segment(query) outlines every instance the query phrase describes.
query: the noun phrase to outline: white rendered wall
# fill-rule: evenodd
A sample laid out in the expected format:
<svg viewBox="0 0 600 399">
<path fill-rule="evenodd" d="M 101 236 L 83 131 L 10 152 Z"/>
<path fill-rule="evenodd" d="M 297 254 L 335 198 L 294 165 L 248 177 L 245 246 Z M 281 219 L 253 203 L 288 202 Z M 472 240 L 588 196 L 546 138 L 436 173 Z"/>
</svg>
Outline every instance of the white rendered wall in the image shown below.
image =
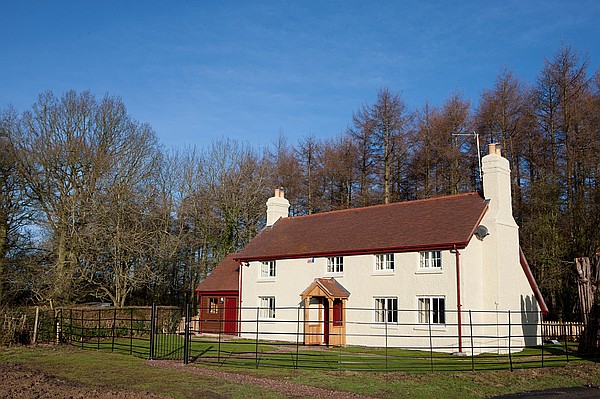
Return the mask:
<svg viewBox="0 0 600 399">
<path fill-rule="evenodd" d="M 318 277 L 333 277 L 351 293 L 347 301 L 346 328 L 347 345 L 382 346 L 389 346 L 419 348 L 429 348 L 429 325 L 418 325 L 418 296 L 444 296 L 446 309 L 446 324 L 431 326 L 434 343 L 441 351 L 454 352 L 458 350 L 456 271 L 456 255 L 450 251 L 442 251 L 442 270 L 426 271 L 419 269 L 419 252 L 395 254 L 395 271 L 375 271 L 375 255 L 344 256 L 344 274 L 330 274 L 326 272 L 326 258 L 285 260 L 277 261 L 277 276 L 273 278 L 260 278 L 260 262 L 253 262 L 243 268 L 242 279 L 242 337 L 256 339 L 256 324 L 258 301 L 260 296 L 272 296 L 276 298 L 277 313 L 275 320 L 259 320 L 259 339 L 267 339 L 294 342 L 298 339 L 302 342 L 303 324 L 303 311 L 298 309 L 301 303 L 300 294 Z M 466 249 L 460 251 L 461 279 L 463 352 L 469 352 L 471 343 L 470 315 L 475 323 L 493 324 L 497 321 L 503 323 L 494 312 L 469 314 L 468 309 L 495 311 L 496 305 L 485 284 L 486 270 L 481 266 L 483 242 L 474 238 Z M 397 323 L 375 323 L 375 297 L 398 297 L 399 318 Z M 507 335 L 506 331 L 501 331 L 495 326 L 479 326 L 474 329 L 474 346 L 487 345 L 494 347 L 498 343 L 486 344 L 492 336 Z"/>
</svg>

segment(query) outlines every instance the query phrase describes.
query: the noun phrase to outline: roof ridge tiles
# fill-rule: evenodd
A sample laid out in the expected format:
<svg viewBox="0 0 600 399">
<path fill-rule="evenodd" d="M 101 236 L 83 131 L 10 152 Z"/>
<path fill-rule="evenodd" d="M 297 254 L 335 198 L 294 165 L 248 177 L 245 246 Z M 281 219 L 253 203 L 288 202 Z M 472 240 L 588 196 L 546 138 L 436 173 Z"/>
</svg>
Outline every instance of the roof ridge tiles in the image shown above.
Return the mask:
<svg viewBox="0 0 600 399">
<path fill-rule="evenodd" d="M 475 195 L 481 197 L 481 195 L 477 192 L 468 192 L 462 193 L 420 199 L 415 200 L 401 201 L 385 204 L 381 204 L 369 205 L 360 207 L 340 209 L 315 213 L 304 215 L 297 215 L 279 219 L 278 221 L 289 220 L 296 220 L 302 218 L 308 218 L 323 215 L 337 214 L 347 212 L 354 212 L 364 210 L 370 210 L 370 209 L 387 207 L 398 206 L 406 204 L 412 204 L 426 202 L 430 202 L 459 197 Z"/>
</svg>

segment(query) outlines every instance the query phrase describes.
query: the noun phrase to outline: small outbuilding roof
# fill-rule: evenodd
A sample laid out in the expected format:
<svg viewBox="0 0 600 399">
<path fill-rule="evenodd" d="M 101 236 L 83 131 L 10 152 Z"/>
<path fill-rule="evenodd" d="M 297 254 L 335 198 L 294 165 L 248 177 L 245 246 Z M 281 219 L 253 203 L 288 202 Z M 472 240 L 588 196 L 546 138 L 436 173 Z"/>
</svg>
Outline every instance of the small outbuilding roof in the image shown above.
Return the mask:
<svg viewBox="0 0 600 399">
<path fill-rule="evenodd" d="M 225 291 L 230 292 L 239 290 L 239 265 L 235 258 L 234 254 L 229 254 L 226 258 L 221 261 L 212 271 L 206 279 L 194 290 L 199 294 L 206 292 L 223 292 Z"/>
</svg>

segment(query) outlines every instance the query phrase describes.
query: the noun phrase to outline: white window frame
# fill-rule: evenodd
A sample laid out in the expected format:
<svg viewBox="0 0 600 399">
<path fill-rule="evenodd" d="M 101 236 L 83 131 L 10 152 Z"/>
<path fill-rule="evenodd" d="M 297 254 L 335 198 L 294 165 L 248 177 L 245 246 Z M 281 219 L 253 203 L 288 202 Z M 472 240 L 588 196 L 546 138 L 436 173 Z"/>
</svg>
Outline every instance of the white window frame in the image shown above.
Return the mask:
<svg viewBox="0 0 600 399">
<path fill-rule="evenodd" d="M 260 296 L 259 299 L 259 319 L 275 319 L 275 313 L 276 309 L 275 302 L 275 296 Z"/>
<path fill-rule="evenodd" d="M 209 297 L 208 300 L 208 313 L 213 314 L 217 314 L 219 311 L 219 298 L 217 297 Z"/>
<path fill-rule="evenodd" d="M 375 322 L 379 323 L 398 324 L 398 297 L 374 297 L 375 306 L 374 304 L 375 314 Z"/>
<path fill-rule="evenodd" d="M 442 251 L 438 250 L 434 250 L 432 251 L 421 251 L 419 254 L 419 270 L 442 270 Z"/>
<path fill-rule="evenodd" d="M 344 258 L 341 256 L 335 256 L 333 257 L 328 257 L 327 260 L 326 272 L 329 274 L 343 274 L 344 268 L 344 261 L 343 263 Z"/>
<path fill-rule="evenodd" d="M 260 278 L 275 278 L 276 276 L 276 261 L 272 260 L 273 261 L 262 261 L 260 265 Z"/>
<path fill-rule="evenodd" d="M 375 271 L 381 273 L 389 272 L 388 273 L 394 272 L 395 268 L 394 261 L 394 253 L 386 253 L 382 254 L 375 254 Z"/>
<path fill-rule="evenodd" d="M 445 296 L 417 296 L 418 320 L 419 324 L 444 325 L 446 324 L 446 315 Z"/>
</svg>

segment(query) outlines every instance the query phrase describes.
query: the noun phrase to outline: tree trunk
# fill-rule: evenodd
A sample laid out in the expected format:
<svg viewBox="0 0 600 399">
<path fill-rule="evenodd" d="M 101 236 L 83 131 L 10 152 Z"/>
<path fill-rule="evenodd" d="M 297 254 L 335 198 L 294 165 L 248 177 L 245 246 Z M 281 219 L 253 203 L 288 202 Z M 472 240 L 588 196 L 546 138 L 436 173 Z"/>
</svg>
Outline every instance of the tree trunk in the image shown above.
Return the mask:
<svg viewBox="0 0 600 399">
<path fill-rule="evenodd" d="M 598 347 L 598 336 L 600 316 L 599 311 L 600 302 L 598 297 L 600 281 L 600 255 L 596 254 L 596 256 L 592 259 L 585 257 L 575 259 L 578 275 L 578 290 L 580 306 L 584 326 L 579 341 L 579 353 L 589 354 L 595 352 Z"/>
</svg>

